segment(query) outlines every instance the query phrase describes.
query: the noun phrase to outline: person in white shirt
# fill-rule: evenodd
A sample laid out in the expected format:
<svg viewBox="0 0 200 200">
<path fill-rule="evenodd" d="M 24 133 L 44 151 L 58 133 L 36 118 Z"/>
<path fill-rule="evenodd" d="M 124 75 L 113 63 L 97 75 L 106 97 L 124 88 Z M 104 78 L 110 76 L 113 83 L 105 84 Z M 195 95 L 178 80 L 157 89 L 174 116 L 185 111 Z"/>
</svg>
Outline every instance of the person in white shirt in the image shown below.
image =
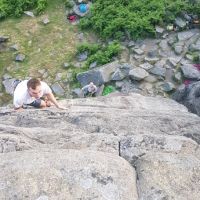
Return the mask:
<svg viewBox="0 0 200 200">
<path fill-rule="evenodd" d="M 85 86 L 81 89 L 83 93 L 84 97 L 87 96 L 91 96 L 95 95 L 95 94 L 97 91 L 97 86 L 92 82 L 89 83 L 89 84 Z"/>
<path fill-rule="evenodd" d="M 23 109 L 23 106 L 26 105 L 33 106 L 37 108 L 41 108 L 48 107 L 53 103 L 57 108 L 62 109 L 67 109 L 59 105 L 59 104 L 55 98 L 49 86 L 44 82 L 36 78 L 31 78 L 33 79 L 21 81 L 16 87 L 14 91 L 14 97 L 13 101 L 14 107 L 15 110 L 19 110 Z M 47 98 L 43 100 L 40 98 L 44 97 Z"/>
</svg>

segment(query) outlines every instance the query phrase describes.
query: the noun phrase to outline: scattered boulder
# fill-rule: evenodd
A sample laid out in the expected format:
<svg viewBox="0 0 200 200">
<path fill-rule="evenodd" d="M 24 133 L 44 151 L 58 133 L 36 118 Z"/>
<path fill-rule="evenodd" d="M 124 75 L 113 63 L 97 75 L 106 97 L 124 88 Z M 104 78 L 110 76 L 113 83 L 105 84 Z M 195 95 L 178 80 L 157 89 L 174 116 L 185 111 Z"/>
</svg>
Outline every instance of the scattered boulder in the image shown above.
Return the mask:
<svg viewBox="0 0 200 200">
<path fill-rule="evenodd" d="M 172 67 L 175 68 L 177 66 L 181 59 L 181 57 L 169 57 L 166 62 L 166 64 L 167 64 Z"/>
<path fill-rule="evenodd" d="M 89 67 L 91 69 L 95 68 L 96 66 L 97 68 L 97 62 L 96 61 L 92 63 L 91 63 Z"/>
<path fill-rule="evenodd" d="M 129 41 L 127 46 L 130 48 L 135 46 L 135 41 L 131 40 L 132 41 Z"/>
<path fill-rule="evenodd" d="M 179 55 L 183 52 L 184 44 L 185 43 L 176 43 L 174 46 L 174 50 L 177 55 Z"/>
<path fill-rule="evenodd" d="M 13 44 L 15 45 L 10 46 L 10 50 L 14 51 L 18 51 L 19 49 L 18 45 L 17 44 Z"/>
<path fill-rule="evenodd" d="M 25 13 L 26 15 L 31 17 L 35 17 L 33 13 L 34 12 L 28 11 L 24 11 L 24 15 Z"/>
<path fill-rule="evenodd" d="M 184 31 L 177 33 L 178 40 L 181 41 L 186 41 L 187 40 L 196 34 L 196 30 L 187 30 L 189 31 Z"/>
<path fill-rule="evenodd" d="M 134 68 L 133 67 L 131 64 L 127 63 L 122 63 L 124 64 L 120 64 L 119 68 L 124 75 L 127 76 L 128 76 L 130 70 Z"/>
<path fill-rule="evenodd" d="M 122 73 L 120 69 L 117 69 L 113 74 L 111 80 L 118 81 L 123 80 L 125 77 L 126 76 Z"/>
<path fill-rule="evenodd" d="M 42 21 L 43 24 L 46 25 L 50 23 L 50 21 L 48 17 L 45 17 Z"/>
<path fill-rule="evenodd" d="M 137 67 L 138 68 L 135 68 L 131 70 L 130 69 L 129 75 L 132 80 L 136 80 L 139 81 L 143 79 L 149 75 L 149 73 L 145 70 L 141 68 Z"/>
<path fill-rule="evenodd" d="M 174 90 L 175 89 L 175 85 L 173 83 L 169 82 L 166 82 L 161 85 L 163 91 L 168 92 L 170 92 Z"/>
<path fill-rule="evenodd" d="M 165 29 L 159 26 L 156 26 L 155 29 L 157 34 L 161 34 L 159 35 L 163 34 L 164 30 Z"/>
<path fill-rule="evenodd" d="M 195 44 L 191 44 L 189 48 L 190 51 L 200 51 L 200 37 L 196 42 Z"/>
<path fill-rule="evenodd" d="M 12 76 L 8 74 L 4 74 L 3 76 L 3 80 L 10 79 L 12 78 Z"/>
<path fill-rule="evenodd" d="M 182 79 L 182 77 L 181 72 L 176 72 L 178 73 L 175 73 L 174 77 L 176 81 L 180 82 Z"/>
<path fill-rule="evenodd" d="M 142 55 L 144 52 L 142 49 L 136 48 L 131 49 L 134 50 L 132 51 L 138 55 Z"/>
<path fill-rule="evenodd" d="M 22 62 L 24 61 L 25 57 L 25 55 L 23 54 L 18 54 L 15 59 L 15 61 Z"/>
<path fill-rule="evenodd" d="M 6 79 L 2 82 L 4 86 L 5 90 L 7 94 L 13 95 L 14 89 L 14 85 L 13 84 L 16 79 L 14 78 L 10 78 L 12 79 Z"/>
<path fill-rule="evenodd" d="M 199 80 L 200 78 L 200 73 L 197 68 L 196 69 L 193 65 L 189 64 L 186 64 L 188 65 L 183 65 L 180 67 L 183 73 L 183 76 L 186 78 L 191 79 L 195 79 Z"/>
<path fill-rule="evenodd" d="M 64 63 L 63 66 L 65 68 L 69 68 L 70 64 L 68 63 Z"/>
<path fill-rule="evenodd" d="M 152 65 L 147 62 L 144 63 L 139 65 L 140 67 L 148 71 L 149 70 L 154 67 L 152 66 L 154 65 Z"/>
<path fill-rule="evenodd" d="M 178 17 L 175 19 L 175 23 L 179 28 L 184 29 L 185 28 L 187 24 L 185 20 L 179 17 Z"/>
<path fill-rule="evenodd" d="M 145 61 L 150 63 L 153 64 L 158 61 L 159 61 L 159 58 L 155 57 L 145 57 Z"/>
<path fill-rule="evenodd" d="M 63 74 L 61 73 L 57 73 L 55 79 L 55 81 L 60 81 L 62 78 Z"/>
<path fill-rule="evenodd" d="M 112 75 L 116 70 L 119 66 L 118 62 L 116 61 L 109 63 L 102 66 L 97 69 L 90 70 L 82 73 L 80 73 L 77 75 L 77 79 L 80 83 L 82 87 L 92 82 L 96 85 L 99 86 L 110 81 L 112 77 Z"/>
<path fill-rule="evenodd" d="M 101 72 L 98 70 L 91 70 L 89 71 L 77 74 L 77 78 L 76 76 L 77 79 L 80 83 L 82 87 L 89 84 L 91 82 L 92 82 L 96 85 L 98 86 L 103 84 L 104 82 Z"/>
<path fill-rule="evenodd" d="M 157 66 L 149 70 L 149 72 L 155 75 L 165 77 L 166 69 L 162 67 Z"/>
<path fill-rule="evenodd" d="M 84 52 L 83 52 L 77 55 L 77 58 L 79 62 L 81 62 L 87 60 L 88 56 L 88 52 L 86 51 Z"/>
<path fill-rule="evenodd" d="M 65 91 L 59 83 L 53 83 L 55 84 L 51 85 L 51 87 L 54 93 L 59 96 L 63 96 L 65 93 Z"/>
<path fill-rule="evenodd" d="M 9 36 L 0 36 L 0 43 L 7 42 L 9 40 Z"/>
</svg>

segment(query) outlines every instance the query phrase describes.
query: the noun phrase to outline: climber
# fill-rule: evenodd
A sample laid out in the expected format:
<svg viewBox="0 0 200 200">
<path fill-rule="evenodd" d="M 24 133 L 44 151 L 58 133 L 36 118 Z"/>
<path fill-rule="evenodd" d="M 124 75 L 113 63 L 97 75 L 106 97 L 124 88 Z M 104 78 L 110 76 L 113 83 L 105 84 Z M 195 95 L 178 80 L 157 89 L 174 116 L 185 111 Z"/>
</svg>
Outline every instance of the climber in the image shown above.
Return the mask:
<svg viewBox="0 0 200 200">
<path fill-rule="evenodd" d="M 92 82 L 89 83 L 89 84 L 85 86 L 81 89 L 83 93 L 84 97 L 89 96 L 95 96 L 95 95 L 97 91 L 97 86 Z"/>
<path fill-rule="evenodd" d="M 46 83 L 35 78 L 31 78 L 30 80 L 24 80 L 20 82 L 19 82 L 14 91 L 14 97 L 13 102 L 15 111 L 16 110 L 20 110 L 24 108 L 24 106 L 28 105 L 31 106 L 38 108 L 50 107 L 52 102 L 57 108 L 62 109 L 67 109 L 59 105 L 52 92 L 50 88 Z"/>
</svg>

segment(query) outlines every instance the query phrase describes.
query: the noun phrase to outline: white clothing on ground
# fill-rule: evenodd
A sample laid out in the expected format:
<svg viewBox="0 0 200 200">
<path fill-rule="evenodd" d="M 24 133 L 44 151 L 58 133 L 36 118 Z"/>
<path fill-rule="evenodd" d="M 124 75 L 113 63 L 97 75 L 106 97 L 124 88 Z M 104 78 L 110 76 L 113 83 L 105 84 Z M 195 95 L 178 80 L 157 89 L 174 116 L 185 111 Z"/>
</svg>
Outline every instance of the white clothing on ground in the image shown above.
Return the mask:
<svg viewBox="0 0 200 200">
<path fill-rule="evenodd" d="M 29 93 L 28 92 L 27 84 L 28 80 L 23 80 L 25 81 L 21 81 L 17 86 L 14 92 L 14 98 L 13 103 L 16 109 L 17 108 L 24 106 L 22 105 L 25 104 L 30 104 L 35 100 L 37 99 L 35 97 L 31 97 Z M 40 98 L 45 95 L 50 93 L 53 91 L 50 88 L 45 82 L 41 81 L 40 80 L 41 84 L 41 91 L 40 95 L 39 99 Z"/>
</svg>

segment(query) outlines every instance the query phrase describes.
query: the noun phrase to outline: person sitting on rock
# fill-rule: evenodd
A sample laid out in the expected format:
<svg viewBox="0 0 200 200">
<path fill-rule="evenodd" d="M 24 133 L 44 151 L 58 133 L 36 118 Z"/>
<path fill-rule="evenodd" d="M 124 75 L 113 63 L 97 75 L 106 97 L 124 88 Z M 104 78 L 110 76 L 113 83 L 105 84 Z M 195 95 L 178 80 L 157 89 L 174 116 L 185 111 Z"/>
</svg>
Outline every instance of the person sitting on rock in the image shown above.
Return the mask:
<svg viewBox="0 0 200 200">
<path fill-rule="evenodd" d="M 19 83 L 16 87 L 14 91 L 14 96 L 13 100 L 14 108 L 15 110 L 19 110 L 23 109 L 26 105 L 35 107 L 36 108 L 43 108 L 51 106 L 51 103 L 53 103 L 57 108 L 62 109 L 67 109 L 59 105 L 52 92 L 52 91 L 48 85 L 44 82 L 36 78 L 32 78 L 29 80 L 24 80 L 20 82 Z"/>
<path fill-rule="evenodd" d="M 92 82 L 89 83 L 89 84 L 85 86 L 81 89 L 83 93 L 84 97 L 89 96 L 95 96 L 95 95 L 97 91 L 97 86 Z"/>
</svg>

